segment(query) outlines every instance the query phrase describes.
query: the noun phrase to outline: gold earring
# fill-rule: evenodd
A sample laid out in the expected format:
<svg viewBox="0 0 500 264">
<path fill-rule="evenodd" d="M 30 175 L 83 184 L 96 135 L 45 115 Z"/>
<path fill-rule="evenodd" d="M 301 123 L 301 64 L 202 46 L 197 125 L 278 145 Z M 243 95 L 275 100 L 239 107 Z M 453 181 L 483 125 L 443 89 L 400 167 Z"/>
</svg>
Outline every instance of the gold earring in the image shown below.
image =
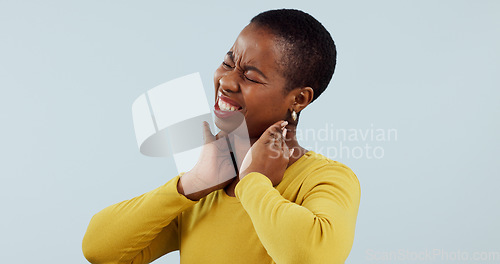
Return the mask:
<svg viewBox="0 0 500 264">
<path fill-rule="evenodd" d="M 291 116 L 294 122 L 295 121 L 297 120 L 297 112 L 296 114 L 295 110 L 293 110 Z"/>
</svg>

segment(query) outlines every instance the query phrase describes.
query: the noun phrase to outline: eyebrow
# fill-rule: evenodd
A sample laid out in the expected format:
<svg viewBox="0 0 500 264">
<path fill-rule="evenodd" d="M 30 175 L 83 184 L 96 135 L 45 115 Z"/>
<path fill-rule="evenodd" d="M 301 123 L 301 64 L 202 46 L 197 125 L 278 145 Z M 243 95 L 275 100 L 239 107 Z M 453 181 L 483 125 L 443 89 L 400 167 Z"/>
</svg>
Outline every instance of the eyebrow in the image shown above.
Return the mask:
<svg viewBox="0 0 500 264">
<path fill-rule="evenodd" d="M 261 70 L 254 66 L 248 65 L 246 65 L 242 68 L 247 71 L 254 71 L 258 73 L 263 76 L 263 77 L 267 79 L 267 77 Z M 232 61 L 234 62 L 234 55 L 232 51 L 228 51 L 227 54 Z"/>
</svg>

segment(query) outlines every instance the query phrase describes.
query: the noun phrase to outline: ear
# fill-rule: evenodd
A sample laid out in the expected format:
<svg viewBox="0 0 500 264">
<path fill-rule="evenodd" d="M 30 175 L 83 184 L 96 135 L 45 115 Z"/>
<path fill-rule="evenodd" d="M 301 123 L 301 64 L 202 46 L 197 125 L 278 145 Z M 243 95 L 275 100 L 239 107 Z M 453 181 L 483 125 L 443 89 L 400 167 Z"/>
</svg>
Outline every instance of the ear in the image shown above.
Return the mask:
<svg viewBox="0 0 500 264">
<path fill-rule="evenodd" d="M 298 113 L 301 111 L 310 104 L 313 99 L 314 94 L 314 90 L 310 87 L 301 87 L 303 88 L 298 88 L 291 91 L 292 104 L 291 107 L 294 110 Z"/>
</svg>

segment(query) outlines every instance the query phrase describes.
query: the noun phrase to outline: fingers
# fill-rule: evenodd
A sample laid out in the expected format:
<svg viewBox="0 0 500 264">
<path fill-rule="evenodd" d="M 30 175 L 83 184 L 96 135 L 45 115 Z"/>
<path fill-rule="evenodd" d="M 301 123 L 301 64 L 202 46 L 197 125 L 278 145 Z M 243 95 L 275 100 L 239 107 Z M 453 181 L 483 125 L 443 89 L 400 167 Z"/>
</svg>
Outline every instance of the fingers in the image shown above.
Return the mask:
<svg viewBox="0 0 500 264">
<path fill-rule="evenodd" d="M 281 120 L 274 123 L 274 124 L 269 127 L 269 129 L 273 128 L 277 128 L 281 130 L 283 128 L 287 125 L 288 125 L 288 122 L 283 120 Z"/>
<path fill-rule="evenodd" d="M 282 157 L 289 158 L 293 152 L 291 152 L 286 143 L 287 130 L 286 125 L 287 127 L 288 122 L 282 120 L 275 123 L 268 128 L 265 133 L 266 140 L 265 141 L 276 153 L 273 157 Z"/>
<path fill-rule="evenodd" d="M 212 142 L 216 140 L 216 138 L 211 132 L 209 124 L 205 121 L 203 123 L 203 139 L 205 144 L 211 143 Z"/>
<path fill-rule="evenodd" d="M 289 159 L 291 156 L 292 158 L 293 153 L 295 149 L 292 148 L 291 150 L 289 149 L 287 144 L 286 143 L 286 139 L 287 131 L 286 127 L 283 127 L 282 140 L 282 149 L 284 156 L 285 157 Z"/>
<path fill-rule="evenodd" d="M 288 156 L 290 159 L 293 155 L 295 149 L 291 149 L 293 150 L 289 151 L 289 156 Z"/>
<path fill-rule="evenodd" d="M 287 129 L 285 128 L 288 123 L 289 122 L 285 121 L 280 120 L 272 125 L 267 129 L 265 133 L 271 138 L 277 139 L 280 140 L 286 136 L 286 132 L 283 131 Z"/>
<path fill-rule="evenodd" d="M 281 121 L 277 123 L 279 125 L 274 129 L 273 133 L 273 137 L 276 142 L 277 146 L 283 147 L 281 146 L 286 146 L 286 138 L 287 132 L 286 125 L 289 123 L 286 121 Z"/>
<path fill-rule="evenodd" d="M 228 135 L 228 133 L 224 131 L 221 130 L 216 136 L 216 138 L 217 140 L 221 138 L 229 136 Z"/>
</svg>

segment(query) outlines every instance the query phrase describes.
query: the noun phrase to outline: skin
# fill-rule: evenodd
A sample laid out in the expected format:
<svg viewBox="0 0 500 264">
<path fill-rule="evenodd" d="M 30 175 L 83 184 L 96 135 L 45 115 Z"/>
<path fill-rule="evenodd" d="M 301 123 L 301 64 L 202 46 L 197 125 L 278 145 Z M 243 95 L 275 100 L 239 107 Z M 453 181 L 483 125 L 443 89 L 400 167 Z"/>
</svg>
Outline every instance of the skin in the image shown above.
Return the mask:
<svg viewBox="0 0 500 264">
<path fill-rule="evenodd" d="M 308 151 L 299 145 L 295 136 L 296 123 L 291 119 L 290 114 L 292 110 L 298 113 L 302 110 L 313 100 L 313 89 L 309 87 L 298 87 L 289 92 L 285 92 L 286 80 L 282 73 L 278 64 L 282 56 L 279 45 L 275 40 L 275 36 L 265 28 L 251 23 L 242 30 L 235 42 L 214 74 L 215 99 L 217 103 L 217 94 L 220 93 L 236 102 L 242 107 L 239 111 L 245 118 L 252 147 L 250 153 L 245 158 L 245 167 L 240 172 L 240 176 L 193 194 L 186 195 L 189 199 L 197 200 L 217 189 L 224 188 L 228 195 L 234 196 L 234 189 L 239 180 L 251 172 L 259 172 L 267 176 L 275 186 L 280 183 L 287 166 L 288 167 Z M 192 178 L 199 178 L 203 179 L 207 177 L 200 173 L 195 173 L 194 169 L 184 175 L 179 182 L 178 189 L 180 193 L 184 194 L 183 186 L 193 184 Z M 205 137 L 213 141 L 219 138 L 230 124 L 230 120 L 222 118 L 216 118 L 215 123 L 223 131 L 213 138 L 210 138 L 211 134 L 207 134 L 208 126 L 205 126 Z M 199 159 L 207 158 L 209 153 Z M 195 171 L 204 171 L 199 168 Z"/>
</svg>

